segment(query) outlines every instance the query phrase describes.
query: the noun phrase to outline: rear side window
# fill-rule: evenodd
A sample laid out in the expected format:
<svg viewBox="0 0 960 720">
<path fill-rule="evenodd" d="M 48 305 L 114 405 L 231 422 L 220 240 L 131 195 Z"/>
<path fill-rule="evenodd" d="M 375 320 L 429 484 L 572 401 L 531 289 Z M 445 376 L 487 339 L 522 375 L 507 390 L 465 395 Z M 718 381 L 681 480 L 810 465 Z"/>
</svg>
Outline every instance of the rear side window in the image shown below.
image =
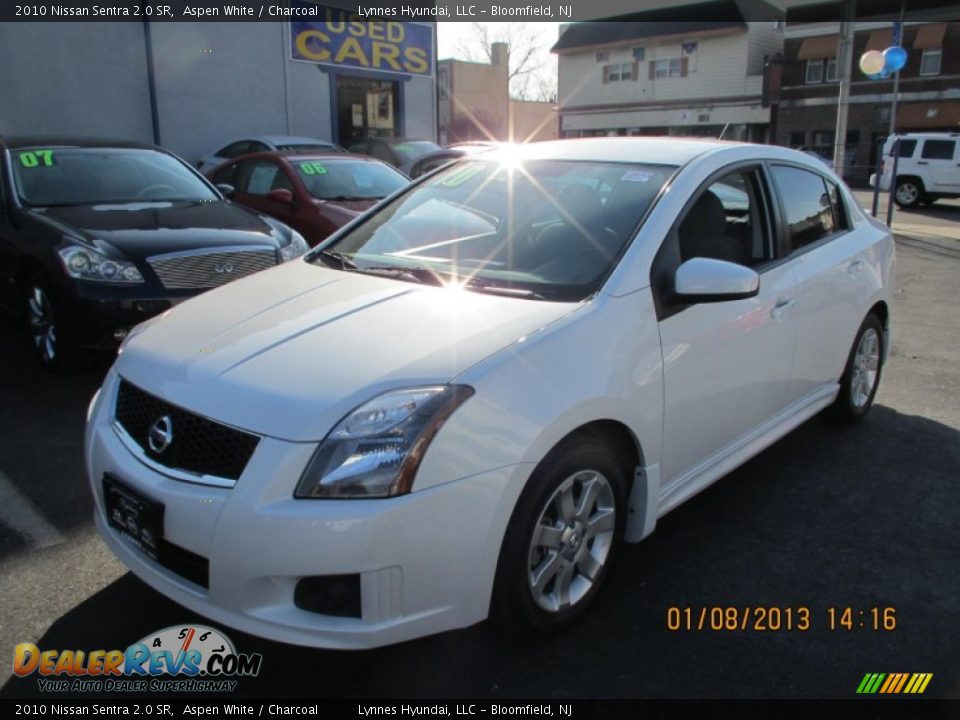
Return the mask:
<svg viewBox="0 0 960 720">
<path fill-rule="evenodd" d="M 251 143 L 248 141 L 241 141 L 233 143 L 218 151 L 217 156 L 230 159 L 250 152 Z"/>
<path fill-rule="evenodd" d="M 949 140 L 926 140 L 922 150 L 922 158 L 927 159 L 935 159 L 952 160 L 954 156 L 955 145 L 955 141 Z"/>
<path fill-rule="evenodd" d="M 834 187 L 834 200 L 832 200 L 824 179 L 818 174 L 799 168 L 775 165 L 772 169 L 772 174 L 783 203 L 790 238 L 791 248 L 795 250 L 816 242 L 836 231 L 838 227 L 835 203 L 839 195 Z"/>
<path fill-rule="evenodd" d="M 237 190 L 246 194 L 266 196 L 270 191 L 277 189 L 284 189 L 293 190 L 292 185 L 286 174 L 279 166 L 272 162 L 264 160 L 248 160 L 242 164 Z"/>
<path fill-rule="evenodd" d="M 899 148 L 899 158 L 912 158 L 918 141 L 914 139 L 909 140 L 901 140 Z M 892 157 L 894 150 L 894 145 L 890 144 L 889 154 Z"/>
</svg>

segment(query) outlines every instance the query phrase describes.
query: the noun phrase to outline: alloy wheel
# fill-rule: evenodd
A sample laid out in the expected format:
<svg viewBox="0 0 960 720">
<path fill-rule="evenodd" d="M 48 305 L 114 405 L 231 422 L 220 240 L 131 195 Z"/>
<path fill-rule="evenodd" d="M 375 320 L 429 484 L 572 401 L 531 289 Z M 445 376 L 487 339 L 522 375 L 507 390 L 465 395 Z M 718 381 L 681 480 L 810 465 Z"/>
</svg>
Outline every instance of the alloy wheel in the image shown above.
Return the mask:
<svg viewBox="0 0 960 720">
<path fill-rule="evenodd" d="M 616 524 L 615 496 L 609 480 L 600 471 L 584 470 L 570 476 L 560 484 L 545 504 L 535 525 L 529 548 L 527 574 L 529 589 L 537 605 L 548 612 L 559 612 L 574 606 L 585 597 L 597 580 L 610 555 Z"/>
<path fill-rule="evenodd" d="M 914 183 L 901 183 L 896 190 L 896 197 L 899 203 L 906 206 L 910 206 L 918 202 L 919 198 L 919 189 Z"/>
<path fill-rule="evenodd" d="M 29 292 L 27 306 L 29 327 L 35 348 L 45 363 L 50 364 L 57 360 L 57 330 L 50 300 L 43 287 L 33 286 Z"/>
<path fill-rule="evenodd" d="M 874 328 L 868 328 L 862 335 L 854 358 L 852 378 L 850 385 L 851 401 L 855 407 L 859 409 L 865 407 L 869 401 L 876 385 L 879 371 L 880 349 L 880 336 Z"/>
</svg>

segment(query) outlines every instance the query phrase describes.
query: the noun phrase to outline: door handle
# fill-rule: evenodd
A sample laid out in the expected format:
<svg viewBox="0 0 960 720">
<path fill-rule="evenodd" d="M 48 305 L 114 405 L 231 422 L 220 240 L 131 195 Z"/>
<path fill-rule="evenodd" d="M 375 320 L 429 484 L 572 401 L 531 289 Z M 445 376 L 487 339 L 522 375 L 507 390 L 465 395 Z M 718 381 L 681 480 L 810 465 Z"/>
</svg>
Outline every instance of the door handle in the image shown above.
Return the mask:
<svg viewBox="0 0 960 720">
<path fill-rule="evenodd" d="M 776 302 L 771 312 L 771 316 L 776 320 L 781 320 L 788 309 L 795 303 L 795 299 L 791 298 L 780 297 Z"/>
<path fill-rule="evenodd" d="M 856 260 L 851 262 L 847 269 L 848 275 L 854 276 L 858 274 L 862 269 L 864 264 L 863 260 Z"/>
</svg>

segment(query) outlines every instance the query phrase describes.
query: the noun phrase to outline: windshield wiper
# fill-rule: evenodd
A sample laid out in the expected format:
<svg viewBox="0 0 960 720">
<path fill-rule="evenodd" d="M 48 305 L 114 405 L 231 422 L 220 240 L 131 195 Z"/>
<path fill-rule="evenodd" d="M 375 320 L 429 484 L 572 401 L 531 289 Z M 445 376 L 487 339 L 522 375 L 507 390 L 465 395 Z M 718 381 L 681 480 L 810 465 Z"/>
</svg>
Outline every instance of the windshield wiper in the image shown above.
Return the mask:
<svg viewBox="0 0 960 720">
<path fill-rule="evenodd" d="M 318 254 L 323 257 L 334 261 L 342 269 L 349 269 L 353 270 L 357 268 L 356 264 L 344 253 L 325 250 L 321 250 Z"/>
<path fill-rule="evenodd" d="M 376 198 L 360 196 L 351 196 L 342 195 L 329 198 L 325 198 L 325 200 L 330 201 L 337 201 L 341 202 L 348 201 L 360 201 L 381 199 L 383 198 Z"/>
<path fill-rule="evenodd" d="M 381 275 L 397 279 L 427 284 L 439 285 L 441 282 L 433 270 L 425 267 L 419 267 L 409 268 L 398 266 L 365 266 L 350 268 L 356 272 L 368 274 Z"/>
<path fill-rule="evenodd" d="M 483 284 L 472 281 L 466 285 L 466 289 L 485 293 L 525 299 L 540 300 L 547 300 L 546 297 L 532 290 L 492 284 Z"/>
</svg>

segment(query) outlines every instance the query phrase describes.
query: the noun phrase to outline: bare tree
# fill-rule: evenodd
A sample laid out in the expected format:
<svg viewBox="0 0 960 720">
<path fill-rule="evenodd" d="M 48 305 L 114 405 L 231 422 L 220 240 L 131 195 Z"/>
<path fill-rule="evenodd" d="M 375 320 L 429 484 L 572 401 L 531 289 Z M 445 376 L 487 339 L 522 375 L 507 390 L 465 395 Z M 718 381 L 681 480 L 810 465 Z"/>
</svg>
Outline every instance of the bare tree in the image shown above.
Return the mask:
<svg viewBox="0 0 960 720">
<path fill-rule="evenodd" d="M 457 54 L 465 60 L 477 62 L 492 62 L 492 43 L 503 42 L 509 44 L 510 56 L 508 73 L 511 98 L 523 100 L 555 101 L 557 92 L 557 60 L 548 52 L 553 40 L 539 30 L 536 23 L 514 22 L 480 23 L 475 21 L 471 25 L 471 39 L 459 42 Z"/>
</svg>

